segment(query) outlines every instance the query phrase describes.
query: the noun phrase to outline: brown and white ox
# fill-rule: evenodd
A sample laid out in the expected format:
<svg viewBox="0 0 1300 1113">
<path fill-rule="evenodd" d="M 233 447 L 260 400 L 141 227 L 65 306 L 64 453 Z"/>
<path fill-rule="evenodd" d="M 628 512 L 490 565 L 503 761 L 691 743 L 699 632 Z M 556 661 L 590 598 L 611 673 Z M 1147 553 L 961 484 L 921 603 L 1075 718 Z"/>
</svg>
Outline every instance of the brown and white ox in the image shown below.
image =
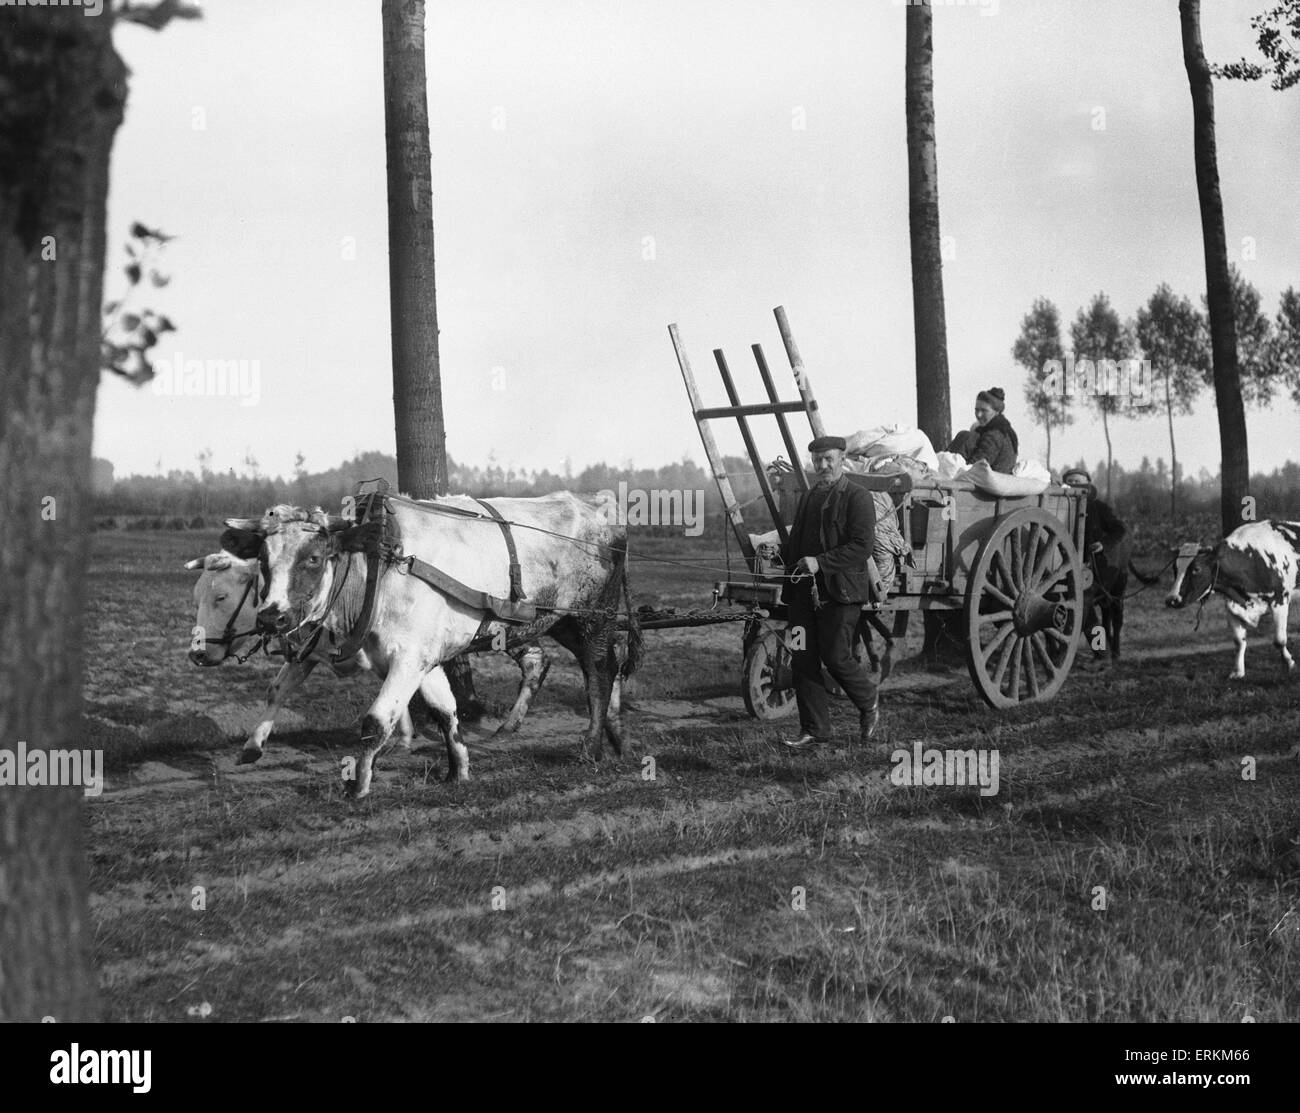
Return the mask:
<svg viewBox="0 0 1300 1113">
<path fill-rule="evenodd" d="M 618 681 L 636 669 L 643 648 L 627 585 L 625 529 L 608 523 L 606 514 L 567 492 L 536 498 L 486 499 L 511 525 L 527 599 L 539 609 L 535 620 L 523 625 L 492 620 L 484 632 L 505 634 L 507 648 L 546 634 L 574 653 L 584 672 L 589 718 L 581 751 L 599 759 L 605 735 L 618 755 L 622 750 Z M 409 700 L 418 690 L 433 710 L 446 742 L 449 780 L 468 780 L 468 752 L 460 736 L 456 706 L 442 664 L 468 649 L 479 634 L 484 613 L 418 579 L 399 564 L 385 565 L 377 581 L 373 615 L 362 646 L 372 667 L 384 678 L 381 691 L 363 719 L 360 757 L 344 774 L 346 786 L 358 798 L 370 792 L 375 758 L 389 743 Z M 354 549 L 359 526 L 316 510 L 299 518 L 269 515 L 260 520 L 228 520 L 230 526 L 257 531 L 264 540 L 270 586 L 258 616 L 263 628 L 277 632 L 321 626 L 336 641 L 347 638 L 364 604 L 367 557 Z M 426 503 L 390 496 L 388 501 L 405 556 L 414 556 L 472 589 L 505 599 L 510 592 L 509 557 L 499 527 L 472 498 L 457 496 Z M 615 649 L 620 607 L 629 615 L 627 658 L 620 669 Z M 449 503 L 463 511 L 458 515 L 437 510 Z"/>
<path fill-rule="evenodd" d="M 262 537 L 251 531 L 227 528 L 221 539 L 222 550 L 186 563 L 185 568 L 201 572 L 193 591 L 196 608 L 195 637 L 198 643 L 187 653 L 192 663 L 212 668 L 232 658 L 240 660 L 257 648 L 262 633 L 257 624 L 262 578 L 258 556 Z M 324 663 L 339 677 L 372 670 L 363 649 L 349 665 L 340 666 L 331 661 L 328 645 L 318 647 L 302 661 L 287 660 L 269 686 L 267 707 L 239 753 L 239 765 L 258 761 L 281 708 L 318 665 Z M 495 733 L 502 734 L 517 732 L 550 667 L 551 659 L 542 647 L 535 644 L 514 646 L 506 650 L 521 670 L 521 684 L 511 711 Z M 404 708 L 398 722 L 399 744 L 409 750 L 415 733 L 409 711 Z"/>
<path fill-rule="evenodd" d="M 1175 608 L 1204 600 L 1213 592 L 1224 596 L 1236 653 L 1235 666 L 1228 679 L 1244 679 L 1247 628 L 1256 629 L 1264 612 L 1271 612 L 1274 625 L 1274 640 L 1285 668 L 1289 673 L 1296 665 L 1287 648 L 1287 625 L 1290 600 L 1297 591 L 1297 571 L 1300 564 L 1300 523 L 1272 520 L 1249 523 L 1236 529 L 1212 549 L 1189 544 L 1182 547 L 1176 560 L 1174 585 L 1165 603 Z"/>
</svg>

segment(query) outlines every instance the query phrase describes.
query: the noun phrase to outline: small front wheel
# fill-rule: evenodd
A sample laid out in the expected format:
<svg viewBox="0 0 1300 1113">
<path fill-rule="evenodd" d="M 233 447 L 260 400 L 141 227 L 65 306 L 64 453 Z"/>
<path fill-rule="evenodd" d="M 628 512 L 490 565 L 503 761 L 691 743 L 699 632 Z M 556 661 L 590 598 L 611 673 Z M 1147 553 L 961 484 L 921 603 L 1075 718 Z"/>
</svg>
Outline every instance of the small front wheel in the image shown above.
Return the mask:
<svg viewBox="0 0 1300 1113">
<path fill-rule="evenodd" d="M 796 707 L 791 654 L 784 642 L 781 630 L 769 629 L 750 641 L 744 657 L 742 681 L 742 694 L 746 708 L 753 717 L 762 720 L 775 720 L 791 714 Z"/>
</svg>

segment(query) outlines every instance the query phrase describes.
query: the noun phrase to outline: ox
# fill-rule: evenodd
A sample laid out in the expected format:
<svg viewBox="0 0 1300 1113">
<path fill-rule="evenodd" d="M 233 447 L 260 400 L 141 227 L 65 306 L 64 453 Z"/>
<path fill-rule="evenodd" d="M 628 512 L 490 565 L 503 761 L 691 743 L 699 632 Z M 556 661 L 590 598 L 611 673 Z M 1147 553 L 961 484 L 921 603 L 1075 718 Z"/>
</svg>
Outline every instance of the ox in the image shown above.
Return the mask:
<svg viewBox="0 0 1300 1113">
<path fill-rule="evenodd" d="M 565 492 L 538 498 L 498 498 L 481 502 L 460 495 L 424 503 L 393 495 L 383 500 L 382 537 L 401 539 L 376 544 L 373 522 L 355 523 L 321 513 L 269 514 L 261 520 L 228 520 L 228 526 L 256 531 L 263 540 L 269 571 L 268 591 L 258 616 L 261 627 L 281 633 L 297 631 L 360 643 L 384 684 L 363 720 L 361 756 L 344 777 L 349 791 L 358 798 L 370 791 L 375 758 L 389 742 L 407 703 L 418 690 L 433 710 L 446 742 L 449 780 L 468 780 L 468 752 L 460 737 L 456 706 L 442 664 L 485 639 L 503 634 L 508 648 L 547 634 L 574 653 L 584 671 L 589 717 L 581 751 L 599 759 L 605 735 L 618 755 L 623 751 L 617 681 L 635 671 L 641 654 L 641 633 L 632 610 L 626 572 L 626 533 L 594 507 Z M 501 607 L 507 595 L 528 619 L 504 620 L 465 600 L 477 598 Z M 629 631 L 626 661 L 620 669 L 614 650 L 620 604 L 627 610 Z M 527 587 L 527 609 L 512 600 Z"/>
<path fill-rule="evenodd" d="M 1098 629 L 1102 632 L 1112 660 L 1117 662 L 1121 656 L 1120 645 L 1124 616 L 1124 607 L 1130 575 L 1149 586 L 1159 581 L 1159 576 L 1146 575 L 1132 563 L 1134 543 L 1131 535 L 1126 533 L 1098 542 L 1087 554 L 1094 577 L 1084 596 L 1084 636 L 1094 640 Z M 1103 655 L 1093 642 L 1093 658 Z"/>
<path fill-rule="evenodd" d="M 1212 549 L 1191 544 L 1182 546 L 1176 559 L 1174 584 L 1165 604 L 1176 609 L 1190 602 L 1202 602 L 1215 592 L 1224 596 L 1236 652 L 1235 666 L 1228 679 L 1244 679 L 1247 628 L 1255 629 L 1266 611 L 1271 612 L 1274 625 L 1274 640 L 1286 671 L 1293 671 L 1295 663 L 1287 648 L 1287 625 L 1290 600 L 1297 590 L 1297 568 L 1300 563 L 1300 523 L 1272 520 L 1249 523 L 1236 529 Z"/>
<path fill-rule="evenodd" d="M 1098 491 L 1085 468 L 1075 467 L 1065 470 L 1061 483 L 1086 491 L 1087 497 L 1084 538 L 1085 558 L 1092 570 L 1092 582 L 1085 593 L 1082 632 L 1092 643 L 1094 660 L 1103 654 L 1094 641 L 1099 630 L 1109 648 L 1112 661 L 1119 661 L 1121 632 L 1124 619 L 1124 603 L 1130 573 L 1147 586 L 1156 582 L 1159 577 L 1147 577 L 1132 564 L 1134 542 L 1125 525 L 1106 502 L 1098 497 Z"/>
<path fill-rule="evenodd" d="M 194 587 L 197 629 L 203 645 L 192 648 L 187 656 L 196 665 L 214 667 L 232 657 L 241 662 L 260 645 L 261 632 L 257 625 L 261 571 L 258 556 L 261 543 L 258 535 L 228 528 L 221 540 L 223 550 L 185 563 L 187 569 L 202 571 Z M 287 660 L 270 685 L 267 705 L 258 723 L 245 742 L 237 763 L 247 764 L 259 761 L 280 709 L 319 664 L 326 663 L 338 677 L 372 670 L 364 651 L 349 665 L 336 664 L 324 647 L 317 647 L 303 660 Z M 521 670 L 521 685 L 511 710 L 495 734 L 516 732 L 551 666 L 550 656 L 538 644 L 514 646 L 507 651 Z M 398 725 L 400 745 L 409 750 L 415 733 L 408 709 L 403 709 Z M 219 636 L 208 636 L 214 629 L 223 631 Z"/>
</svg>

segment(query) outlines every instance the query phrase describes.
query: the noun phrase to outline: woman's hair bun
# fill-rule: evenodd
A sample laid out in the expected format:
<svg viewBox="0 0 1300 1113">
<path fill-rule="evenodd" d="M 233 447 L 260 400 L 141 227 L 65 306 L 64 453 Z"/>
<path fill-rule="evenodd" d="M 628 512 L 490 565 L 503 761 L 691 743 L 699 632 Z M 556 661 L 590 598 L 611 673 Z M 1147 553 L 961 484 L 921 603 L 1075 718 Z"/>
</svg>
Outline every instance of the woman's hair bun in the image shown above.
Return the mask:
<svg viewBox="0 0 1300 1113">
<path fill-rule="evenodd" d="M 1001 400 L 1005 398 L 1005 393 L 1002 387 L 994 387 L 989 390 L 990 394 Z"/>
</svg>

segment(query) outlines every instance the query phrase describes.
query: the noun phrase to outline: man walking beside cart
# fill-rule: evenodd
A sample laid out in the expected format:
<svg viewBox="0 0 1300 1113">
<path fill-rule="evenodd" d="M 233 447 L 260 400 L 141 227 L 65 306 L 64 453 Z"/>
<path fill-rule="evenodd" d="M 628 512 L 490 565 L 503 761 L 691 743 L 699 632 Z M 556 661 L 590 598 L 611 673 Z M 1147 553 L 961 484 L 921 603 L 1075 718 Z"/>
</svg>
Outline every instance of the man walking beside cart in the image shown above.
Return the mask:
<svg viewBox="0 0 1300 1113">
<path fill-rule="evenodd" d="M 871 601 L 868 562 L 872 553 L 876 518 L 872 493 L 850 482 L 844 474 L 845 438 L 822 436 L 809 444 L 816 484 L 800 498 L 790 535 L 783 600 L 787 607 L 801 736 L 784 744 L 796 750 L 830 742 L 829 695 L 822 672 L 822 665 L 859 710 L 859 739 L 864 744 L 873 736 L 879 723 L 878 688 L 866 665 L 855 657 L 854 648 L 862 604 Z"/>
</svg>

